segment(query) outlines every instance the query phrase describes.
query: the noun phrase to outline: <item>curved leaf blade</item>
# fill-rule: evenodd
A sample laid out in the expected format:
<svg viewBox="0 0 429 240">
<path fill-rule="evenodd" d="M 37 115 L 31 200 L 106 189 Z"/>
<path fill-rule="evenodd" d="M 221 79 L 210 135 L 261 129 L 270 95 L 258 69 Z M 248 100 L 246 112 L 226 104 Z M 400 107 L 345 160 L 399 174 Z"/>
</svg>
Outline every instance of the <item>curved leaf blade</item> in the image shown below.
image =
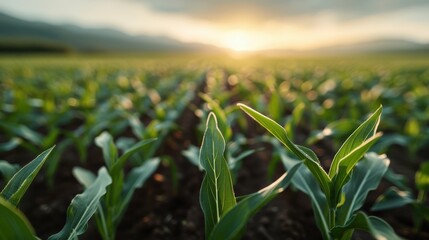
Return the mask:
<svg viewBox="0 0 429 240">
<path fill-rule="evenodd" d="M 323 239 L 330 239 L 329 217 L 329 206 L 327 200 L 319 186 L 315 178 L 307 168 L 300 167 L 297 171 L 295 175 L 292 180 L 292 184 L 298 189 L 306 194 L 310 197 L 312 204 L 312 208 L 314 212 L 315 216 L 316 224 L 321 232 Z M 283 149 L 277 148 L 281 159 L 286 169 L 291 169 L 301 161 L 293 159 L 286 154 Z"/>
<path fill-rule="evenodd" d="M 190 145 L 188 149 L 184 150 L 181 152 L 183 156 L 187 158 L 192 164 L 198 167 L 201 172 L 203 169 L 200 163 L 199 158 L 199 151 L 198 147 L 194 146 L 195 145 Z"/>
<path fill-rule="evenodd" d="M 349 234 L 352 230 L 358 229 L 366 231 L 370 233 L 375 239 L 380 240 L 387 240 L 385 239 L 394 240 L 401 240 L 402 238 L 397 235 L 389 224 L 383 220 L 377 217 L 371 216 L 368 217 L 364 212 L 359 212 L 354 215 L 346 225 L 333 228 L 332 232 L 334 239 L 340 239 L 345 234 Z"/>
<path fill-rule="evenodd" d="M 112 183 L 112 180 L 104 166 L 98 171 L 98 176 L 92 184 L 82 193 L 75 196 L 67 210 L 67 220 L 62 230 L 53 236 L 49 237 L 49 240 L 54 240 L 75 239 L 86 231 L 88 222 L 94 214 L 98 208 L 100 199 L 105 195 L 106 191 L 106 187 Z"/>
<path fill-rule="evenodd" d="M 216 117 L 214 113 L 210 113 L 207 120 L 206 127 L 200 151 L 200 165 L 205 169 L 205 174 L 200 191 L 200 204 L 205 217 L 205 227 L 206 237 L 208 237 L 214 227 L 220 220 L 223 215 L 236 204 L 232 183 L 231 173 L 230 172 L 226 161 L 223 156 L 225 149 L 225 141 L 218 127 Z"/>
<path fill-rule="evenodd" d="M 133 168 L 127 177 L 124 183 L 122 194 L 122 200 L 118 212 L 122 215 L 125 211 L 134 193 L 135 189 L 142 187 L 146 181 L 155 171 L 158 168 L 160 161 L 159 157 L 154 159 L 151 159 L 144 162 L 141 166 Z"/>
<path fill-rule="evenodd" d="M 31 225 L 23 214 L 13 205 L 6 200 L 1 197 L 0 198 L 0 239 L 37 239 L 34 235 L 34 231 Z"/>
<path fill-rule="evenodd" d="M 288 148 L 292 152 L 300 159 L 301 159 L 313 174 L 316 178 L 323 191 L 328 198 L 331 194 L 331 180 L 327 173 L 323 169 L 318 161 L 314 158 L 315 154 L 308 154 L 308 148 L 304 148 L 293 143 L 289 138 L 285 129 L 277 123 L 271 119 L 265 116 L 253 109 L 243 104 L 239 103 L 238 106 L 247 114 L 267 130 Z"/>
<path fill-rule="evenodd" d="M 370 138 L 375 135 L 380 119 L 382 111 L 382 106 L 381 106 L 365 121 L 348 137 L 334 157 L 329 173 L 331 179 L 338 173 L 341 163 L 344 159 L 348 155 L 355 149 L 362 145 L 364 143 Z"/>
<path fill-rule="evenodd" d="M 221 239 L 229 240 L 230 239 L 239 239 L 249 219 L 253 216 L 272 199 L 280 193 L 289 185 L 297 171 L 301 166 L 302 162 L 300 162 L 294 166 L 286 173 L 273 183 L 265 188 L 253 194 L 247 196 L 238 202 L 236 206 L 229 210 L 214 228 L 208 239 L 216 240 Z"/>
<path fill-rule="evenodd" d="M 370 210 L 374 211 L 378 211 L 390 209 L 397 208 L 410 204 L 415 203 L 415 199 L 413 198 L 411 193 L 408 191 L 402 191 L 395 187 L 389 187 L 384 194 L 378 197 L 375 203 Z"/>
<path fill-rule="evenodd" d="M 33 160 L 22 168 L 16 173 L 13 176 L 2 191 L 1 194 L 4 198 L 14 205 L 18 205 L 21 199 L 36 176 L 51 153 L 55 146 L 53 146 L 43 152 L 39 155 Z"/>
<path fill-rule="evenodd" d="M 29 141 L 30 142 L 35 145 L 40 145 L 43 141 L 43 137 L 37 132 L 24 125 L 10 122 L 0 122 L 0 127 L 5 129 L 8 132 L 12 133 L 12 135 L 18 136 Z"/>
<path fill-rule="evenodd" d="M 72 173 L 77 180 L 81 185 L 85 187 L 85 189 L 89 187 L 95 181 L 96 177 L 96 175 L 90 171 L 86 169 L 79 167 L 74 167 Z"/>
<path fill-rule="evenodd" d="M 117 157 L 117 149 L 115 145 L 112 136 L 107 132 L 105 131 L 95 138 L 95 142 L 97 146 L 101 148 L 103 153 L 103 157 L 107 167 L 110 170 L 113 166 L 116 161 Z"/>
<path fill-rule="evenodd" d="M 343 187 L 347 182 L 350 178 L 350 175 L 353 169 L 359 161 L 381 135 L 380 133 L 373 136 L 356 148 L 342 159 L 337 173 L 333 179 L 334 189 L 334 193 L 337 198 Z"/>
<path fill-rule="evenodd" d="M 22 142 L 21 138 L 15 137 L 13 138 L 7 142 L 3 143 L 0 143 L 0 152 L 6 152 L 14 149 L 19 146 Z"/>
<path fill-rule="evenodd" d="M 407 185 L 408 179 L 406 176 L 396 173 L 390 168 L 385 172 L 384 179 L 396 186 L 400 189 L 403 190 L 411 192 L 413 190 Z"/>
<path fill-rule="evenodd" d="M 140 151 L 148 145 L 156 140 L 156 138 L 150 138 L 152 139 L 148 139 L 142 140 L 137 143 L 130 148 L 131 149 L 126 150 L 124 154 L 113 164 L 112 168 L 112 172 L 120 171 L 123 167 L 128 158 L 129 158 L 136 153 Z"/>
<path fill-rule="evenodd" d="M 365 156 L 365 159 L 359 162 L 354 169 L 349 182 L 345 185 L 343 190 L 345 195 L 345 201 L 343 205 L 337 210 L 337 220 L 339 224 L 345 224 L 354 213 L 363 206 L 365 200 L 369 192 L 376 189 L 388 168 L 390 161 L 386 156 L 380 156 L 375 153 L 370 153 Z"/>
</svg>

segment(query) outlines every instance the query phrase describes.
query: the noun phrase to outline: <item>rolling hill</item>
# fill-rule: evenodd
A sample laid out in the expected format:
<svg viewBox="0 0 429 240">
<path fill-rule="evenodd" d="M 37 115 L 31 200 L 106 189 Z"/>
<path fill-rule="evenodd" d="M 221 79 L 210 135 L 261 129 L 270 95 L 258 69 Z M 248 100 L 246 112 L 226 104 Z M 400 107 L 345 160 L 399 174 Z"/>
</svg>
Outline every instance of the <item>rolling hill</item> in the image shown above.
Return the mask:
<svg viewBox="0 0 429 240">
<path fill-rule="evenodd" d="M 25 51 L 27 49 L 38 49 L 42 51 L 50 48 L 62 51 L 95 52 L 203 52 L 218 51 L 219 49 L 213 46 L 196 43 L 186 43 L 170 38 L 162 36 L 150 36 L 146 35 L 132 36 L 113 29 L 103 28 L 93 29 L 70 25 L 54 25 L 46 23 L 22 20 L 2 13 L 0 13 L 0 50 L 4 51 L 21 49 Z"/>
</svg>

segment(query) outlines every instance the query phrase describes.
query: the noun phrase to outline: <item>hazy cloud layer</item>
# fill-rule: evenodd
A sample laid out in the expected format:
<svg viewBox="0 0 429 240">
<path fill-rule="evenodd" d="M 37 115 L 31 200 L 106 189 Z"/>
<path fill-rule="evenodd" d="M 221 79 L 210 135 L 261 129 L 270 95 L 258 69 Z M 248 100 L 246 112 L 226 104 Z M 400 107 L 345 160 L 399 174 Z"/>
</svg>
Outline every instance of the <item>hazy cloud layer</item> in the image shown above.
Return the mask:
<svg viewBox="0 0 429 240">
<path fill-rule="evenodd" d="M 306 0 L 302 1 L 296 0 L 200 0 L 138 0 L 147 6 L 157 11 L 172 13 L 181 13 L 189 16 L 208 20 L 219 21 L 228 20 L 235 15 L 238 16 L 251 16 L 256 20 L 264 19 L 269 20 L 316 14 L 323 12 L 332 12 L 342 19 L 352 19 L 374 14 L 382 13 L 403 8 L 429 4 L 429 0 L 333 0 L 329 1 L 317 0 Z"/>
</svg>

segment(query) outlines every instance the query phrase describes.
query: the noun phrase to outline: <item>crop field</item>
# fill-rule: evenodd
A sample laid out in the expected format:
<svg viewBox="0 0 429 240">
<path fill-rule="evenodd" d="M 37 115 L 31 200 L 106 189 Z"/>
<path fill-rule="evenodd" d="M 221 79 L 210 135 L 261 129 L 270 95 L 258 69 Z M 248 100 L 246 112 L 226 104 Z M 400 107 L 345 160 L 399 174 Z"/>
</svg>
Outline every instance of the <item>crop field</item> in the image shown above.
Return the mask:
<svg viewBox="0 0 429 240">
<path fill-rule="evenodd" d="M 227 56 L 181 55 L 126 56 L 91 55 L 85 56 L 0 56 L 0 239 L 195 239 L 369 239 L 429 239 L 429 203 L 426 197 L 429 187 L 429 55 L 370 55 L 278 58 L 257 56 L 225 57 Z"/>
</svg>

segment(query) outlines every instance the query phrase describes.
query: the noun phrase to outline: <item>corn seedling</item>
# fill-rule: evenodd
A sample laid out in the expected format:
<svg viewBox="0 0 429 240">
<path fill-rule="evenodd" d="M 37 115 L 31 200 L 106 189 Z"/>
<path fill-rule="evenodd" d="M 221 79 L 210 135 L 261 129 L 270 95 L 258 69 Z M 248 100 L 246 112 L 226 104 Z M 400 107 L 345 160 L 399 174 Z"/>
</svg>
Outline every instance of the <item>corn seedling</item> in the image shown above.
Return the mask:
<svg viewBox="0 0 429 240">
<path fill-rule="evenodd" d="M 38 239 L 35 235 L 35 231 L 23 213 L 17 207 L 20 201 L 31 183 L 45 162 L 49 158 L 53 148 L 52 147 L 41 154 L 35 159 L 15 173 L 9 180 L 7 176 L 15 171 L 15 166 L 4 164 L 0 165 L 1 171 L 5 177 L 7 183 L 0 196 L 0 229 L 0 239 Z M 65 225 L 61 231 L 48 238 L 50 240 L 61 240 L 78 239 L 78 236 L 82 234 L 86 231 L 88 222 L 96 211 L 99 200 L 106 192 L 106 187 L 111 183 L 111 179 L 104 167 L 99 172 L 97 177 L 91 185 L 82 194 L 78 194 L 72 201 L 67 211 L 67 220 Z M 6 172 L 9 174 L 4 174 Z"/>
<path fill-rule="evenodd" d="M 225 157 L 228 164 L 228 167 L 230 170 L 234 185 L 236 183 L 237 177 L 238 172 L 242 164 L 242 160 L 249 156 L 259 149 L 253 149 L 245 150 L 241 149 L 247 144 L 246 138 L 242 135 L 237 134 L 237 135 L 233 137 L 232 130 L 230 126 L 237 116 L 231 111 L 236 110 L 231 107 L 224 110 L 217 101 L 214 100 L 209 96 L 205 94 L 200 94 L 200 96 L 208 105 L 211 111 L 215 114 L 217 121 L 219 130 L 224 138 L 225 142 L 228 143 L 225 150 Z M 186 157 L 190 162 L 196 166 L 202 171 L 203 169 L 200 164 L 199 155 L 199 148 L 191 144 L 187 150 L 182 151 L 182 155 Z M 207 118 L 208 113 L 203 116 L 203 118 Z"/>
<path fill-rule="evenodd" d="M 96 144 L 102 149 L 105 163 L 108 173 L 112 179 L 112 183 L 107 189 L 106 196 L 98 203 L 96 217 L 98 231 L 104 240 L 115 239 L 116 229 L 121 220 L 136 189 L 142 187 L 144 183 L 151 175 L 155 171 L 159 164 L 159 158 L 147 160 L 139 166 L 132 168 L 130 172 L 126 175 L 124 169 L 126 162 L 132 155 L 141 150 L 148 144 L 154 141 L 154 139 L 144 140 L 140 141 L 124 152 L 122 156 L 118 157 L 118 151 L 111 135 L 107 132 L 103 132 L 95 140 Z M 77 167 L 73 169 L 73 174 L 83 186 L 87 188 L 91 185 L 95 178 L 93 173 L 85 169 Z"/>
<path fill-rule="evenodd" d="M 292 143 L 285 129 L 271 119 L 243 104 L 239 104 L 240 108 L 278 139 L 293 154 L 293 158 L 282 148 L 278 147 L 283 163 L 287 169 L 291 169 L 297 164 L 303 162 L 306 167 L 299 168 L 292 180 L 294 186 L 308 195 L 311 199 L 317 225 L 324 239 L 350 239 L 356 229 L 367 231 L 378 239 L 400 239 L 389 225 L 382 219 L 372 216 L 368 216 L 360 210 L 369 191 L 376 188 L 387 169 L 390 161 L 385 157 L 373 153 L 365 154 L 382 134 L 376 132 L 380 119 L 382 108 L 378 109 L 350 135 L 335 155 L 328 173 L 322 168 L 316 154 L 308 148 Z"/>
<path fill-rule="evenodd" d="M 70 205 L 67 210 L 67 219 L 66 223 L 61 231 L 54 235 L 48 238 L 48 240 L 78 239 L 78 236 L 82 234 L 86 231 L 88 222 L 96 212 L 102 198 L 106 194 L 106 190 L 112 182 L 112 179 L 109 175 L 106 168 L 102 167 L 98 172 L 98 175 L 90 185 L 86 188 L 82 194 L 79 194 L 72 200 Z"/>
<path fill-rule="evenodd" d="M 296 165 L 269 186 L 255 193 L 239 198 L 236 197 L 234 193 L 231 175 L 228 165 L 224 157 L 225 145 L 225 141 L 218 126 L 216 115 L 211 112 L 208 117 L 200 151 L 200 163 L 205 172 L 205 174 L 200 191 L 200 203 L 205 219 L 205 235 L 206 239 L 239 239 L 243 233 L 248 220 L 273 198 L 285 189 L 289 184 L 294 174 L 300 166 L 300 164 Z"/>
<path fill-rule="evenodd" d="M 243 159 L 257 151 L 258 149 L 241 150 L 247 143 L 246 138 L 242 135 L 236 134 L 238 135 L 233 136 L 231 126 L 236 119 L 237 115 L 234 111 L 236 106 L 231 106 L 224 108 L 216 101 L 206 94 L 200 94 L 200 97 L 205 100 L 211 110 L 217 117 L 217 121 L 221 132 L 227 144 L 225 151 L 225 157 L 232 175 L 233 183 L 235 184 L 237 177 L 238 172 L 241 167 Z"/>
</svg>

